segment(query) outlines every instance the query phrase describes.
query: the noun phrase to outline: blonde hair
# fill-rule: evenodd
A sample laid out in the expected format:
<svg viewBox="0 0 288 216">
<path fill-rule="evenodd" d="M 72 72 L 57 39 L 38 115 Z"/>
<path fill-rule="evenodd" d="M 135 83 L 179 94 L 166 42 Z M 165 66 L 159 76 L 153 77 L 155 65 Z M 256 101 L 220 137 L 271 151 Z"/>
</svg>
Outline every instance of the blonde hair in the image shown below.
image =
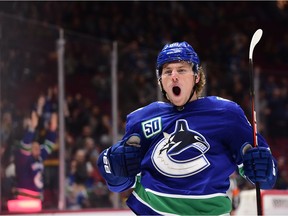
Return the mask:
<svg viewBox="0 0 288 216">
<path fill-rule="evenodd" d="M 206 77 L 204 71 L 204 69 L 200 66 L 198 70 L 198 76 L 200 77 L 199 82 L 195 84 L 195 90 L 198 97 L 200 96 L 205 86 L 206 82 Z"/>
</svg>

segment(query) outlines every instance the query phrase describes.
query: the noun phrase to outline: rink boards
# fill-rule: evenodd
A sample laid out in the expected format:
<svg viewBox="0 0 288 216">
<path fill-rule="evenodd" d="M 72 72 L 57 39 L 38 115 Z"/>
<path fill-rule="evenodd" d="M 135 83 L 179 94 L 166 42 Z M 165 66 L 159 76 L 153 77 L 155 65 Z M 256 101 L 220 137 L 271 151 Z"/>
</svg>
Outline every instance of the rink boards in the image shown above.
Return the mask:
<svg viewBox="0 0 288 216">
<path fill-rule="evenodd" d="M 135 215 L 132 211 L 128 210 L 102 210 L 88 211 L 82 210 L 84 211 L 80 211 L 74 212 L 76 211 L 62 212 L 49 212 L 45 213 L 45 212 L 29 214 L 24 214 L 22 215 L 29 216 L 94 216 L 98 215 L 107 216 L 130 216 Z M 18 216 L 21 214 L 7 214 L 10 216 Z"/>
</svg>

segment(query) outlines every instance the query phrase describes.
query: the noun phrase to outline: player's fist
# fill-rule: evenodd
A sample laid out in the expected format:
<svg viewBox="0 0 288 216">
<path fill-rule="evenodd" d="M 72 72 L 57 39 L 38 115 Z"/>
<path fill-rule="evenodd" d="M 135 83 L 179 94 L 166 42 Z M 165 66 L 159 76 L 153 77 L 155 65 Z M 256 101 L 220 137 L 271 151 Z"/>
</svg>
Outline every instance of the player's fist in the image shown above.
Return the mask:
<svg viewBox="0 0 288 216">
<path fill-rule="evenodd" d="M 29 127 L 31 130 L 35 130 L 38 124 L 39 119 L 37 113 L 34 111 L 32 111 L 31 116 L 31 120 L 29 126 Z"/>
<path fill-rule="evenodd" d="M 50 123 L 49 127 L 51 131 L 56 131 L 58 124 L 58 117 L 57 113 L 52 113 L 50 119 Z"/>
<path fill-rule="evenodd" d="M 273 161 L 271 152 L 266 148 L 264 147 L 260 147 L 252 148 L 251 144 L 246 143 L 242 149 L 243 164 L 243 168 L 245 176 L 253 183 L 259 182 L 262 189 L 265 189 L 270 187 L 269 185 L 273 184 L 273 182 L 276 177 L 276 173 L 275 166 Z"/>
<path fill-rule="evenodd" d="M 140 138 L 138 134 L 132 134 L 131 136 L 124 140 L 111 147 L 103 153 L 103 160 L 104 168 L 106 173 L 111 173 L 116 176 L 129 177 L 131 177 L 137 175 L 140 171 L 141 160 L 140 149 Z"/>
</svg>

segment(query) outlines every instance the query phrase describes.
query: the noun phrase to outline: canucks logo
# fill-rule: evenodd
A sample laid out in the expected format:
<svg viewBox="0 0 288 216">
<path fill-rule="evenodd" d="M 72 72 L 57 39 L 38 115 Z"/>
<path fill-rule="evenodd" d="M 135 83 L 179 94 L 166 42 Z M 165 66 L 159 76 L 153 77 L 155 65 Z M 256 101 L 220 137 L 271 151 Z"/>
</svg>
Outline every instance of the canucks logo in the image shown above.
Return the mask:
<svg viewBox="0 0 288 216">
<path fill-rule="evenodd" d="M 151 157 L 153 164 L 158 171 L 164 175 L 171 177 L 178 178 L 186 177 L 194 175 L 198 173 L 207 168 L 210 164 L 206 157 L 205 158 L 205 153 L 209 150 L 210 146 L 204 137 L 199 133 L 195 131 L 190 130 L 186 120 L 181 119 L 176 122 L 174 133 L 170 134 L 163 132 L 164 138 L 157 143 Z"/>
</svg>

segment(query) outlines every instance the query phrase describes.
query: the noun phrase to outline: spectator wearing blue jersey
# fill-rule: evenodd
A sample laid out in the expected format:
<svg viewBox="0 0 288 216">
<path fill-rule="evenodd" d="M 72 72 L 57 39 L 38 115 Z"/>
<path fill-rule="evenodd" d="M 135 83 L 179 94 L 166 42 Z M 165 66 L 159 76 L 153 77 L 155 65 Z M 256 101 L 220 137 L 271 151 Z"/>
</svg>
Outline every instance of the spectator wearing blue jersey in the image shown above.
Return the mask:
<svg viewBox="0 0 288 216">
<path fill-rule="evenodd" d="M 38 123 L 39 119 L 38 115 L 36 111 L 32 111 L 31 118 L 28 124 L 27 130 L 24 136 L 15 152 L 16 183 L 16 191 L 17 199 L 43 199 L 43 176 L 44 166 L 43 162 L 52 151 L 56 141 L 57 136 L 56 132 L 57 126 L 57 114 L 53 113 L 51 114 L 49 126 L 46 134 L 46 138 L 43 144 L 40 144 L 36 139 L 37 130 L 36 130 Z"/>
<path fill-rule="evenodd" d="M 205 85 L 205 75 L 198 56 L 192 47 L 186 42 L 177 42 L 164 46 L 157 58 L 156 73 L 160 88 L 166 100 L 154 102 L 131 113 L 127 117 L 126 130 L 122 140 L 102 152 L 99 157 L 98 164 L 101 173 L 105 179 L 110 190 L 116 192 L 121 192 L 130 188 L 134 189 L 126 203 L 136 215 L 229 215 L 232 210 L 232 203 L 227 193 L 230 185 L 229 177 L 236 171 L 253 184 L 259 182 L 261 189 L 272 189 L 276 180 L 277 164 L 264 137 L 258 134 L 258 147 L 252 148 L 253 137 L 252 128 L 241 107 L 236 103 L 226 99 L 214 96 L 201 97 L 201 93 Z"/>
</svg>

